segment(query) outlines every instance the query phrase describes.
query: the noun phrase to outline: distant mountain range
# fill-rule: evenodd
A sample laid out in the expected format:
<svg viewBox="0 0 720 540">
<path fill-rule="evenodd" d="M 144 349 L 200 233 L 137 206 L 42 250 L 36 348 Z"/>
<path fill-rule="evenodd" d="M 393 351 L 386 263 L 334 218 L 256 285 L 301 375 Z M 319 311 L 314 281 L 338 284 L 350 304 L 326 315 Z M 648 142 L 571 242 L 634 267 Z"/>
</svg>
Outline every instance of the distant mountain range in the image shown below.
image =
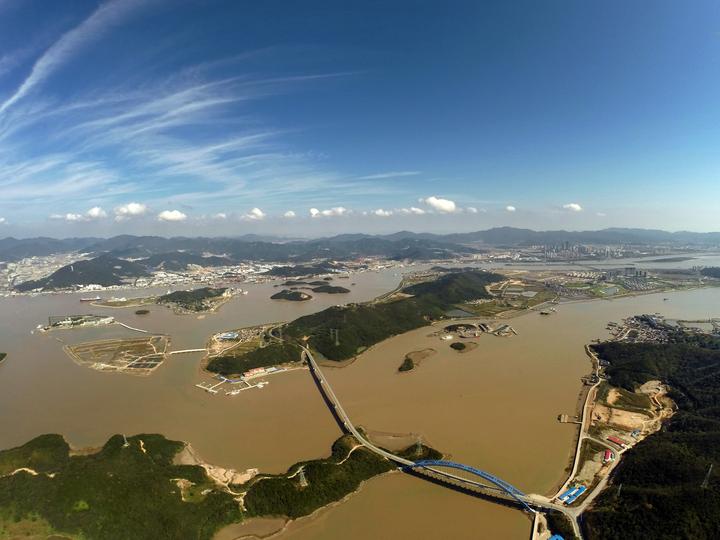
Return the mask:
<svg viewBox="0 0 720 540">
<path fill-rule="evenodd" d="M 109 254 L 115 257 L 138 260 L 150 266 L 177 269 L 197 262 L 192 259 L 204 255 L 213 255 L 216 259 L 205 259 L 205 263 L 212 261 L 218 265 L 226 263 L 243 261 L 306 262 L 318 259 L 335 259 L 340 260 L 365 256 L 378 256 L 394 259 L 413 258 L 418 259 L 451 257 L 456 254 L 476 253 L 476 248 L 452 243 L 442 238 L 385 238 L 380 236 L 358 235 L 355 237 L 338 237 L 314 240 L 277 242 L 259 241 L 242 238 L 191 238 L 179 237 L 171 238 L 153 237 L 119 236 L 107 239 L 81 239 L 53 240 L 45 238 L 18 240 L 12 238 L 0 240 L 0 261 L 14 261 L 25 257 L 75 252 L 93 255 Z"/>
<path fill-rule="evenodd" d="M 466 250 L 467 246 L 511 246 L 552 245 L 566 242 L 592 244 L 625 245 L 686 245 L 709 246 L 720 245 L 720 232 L 699 233 L 682 231 L 673 233 L 660 230 L 611 228 L 595 231 L 538 231 L 508 227 L 500 227 L 477 232 L 446 234 L 418 233 L 403 231 L 387 235 L 345 234 L 332 237 L 308 240 L 285 240 L 271 237 L 252 235 L 237 237 L 195 238 L 121 235 L 109 238 L 79 238 L 57 239 L 41 237 L 25 239 L 5 238 L 0 240 L 0 261 L 14 261 L 26 257 L 75 252 L 94 254 L 110 253 L 118 257 L 141 258 L 176 252 L 185 252 L 193 254 L 211 253 L 235 260 L 311 260 L 317 258 L 343 258 L 357 254 L 403 257 L 403 251 L 415 251 L 414 256 L 425 258 L 437 250 Z"/>
<path fill-rule="evenodd" d="M 447 234 L 418 233 L 403 231 L 387 235 L 345 234 L 332 237 L 308 240 L 286 240 L 267 236 L 249 235 L 238 237 L 195 238 L 122 235 L 106 239 L 98 238 L 70 238 L 66 239 L 40 238 L 19 239 L 11 238 L 0 239 L 0 261 L 14 261 L 25 257 L 74 252 L 81 252 L 96 255 L 108 253 L 118 257 L 137 259 L 178 252 L 200 255 L 209 253 L 233 260 L 286 261 L 308 261 L 319 258 L 341 259 L 356 256 L 384 256 L 390 258 L 442 258 L 443 253 L 466 253 L 482 247 L 548 245 L 555 245 L 565 242 L 587 244 L 616 245 L 720 246 L 720 232 L 700 233 L 683 231 L 672 233 L 663 230 L 611 228 L 595 231 L 539 231 L 508 227 L 500 227 L 476 232 Z"/>
<path fill-rule="evenodd" d="M 301 264 L 319 260 L 344 260 L 370 256 L 398 260 L 421 260 L 444 259 L 481 252 L 488 247 L 518 247 L 534 245 L 557 245 L 565 242 L 587 244 L 648 246 L 705 247 L 720 246 L 720 233 L 669 232 L 657 230 L 612 228 L 596 231 L 537 231 L 507 227 L 482 231 L 441 235 L 403 231 L 387 235 L 347 234 L 311 240 L 274 240 L 254 235 L 232 238 L 203 238 L 140 236 L 123 235 L 110 238 L 74 238 L 62 239 L 42 238 L 20 239 L 10 238 L 0 239 L 0 262 L 9 262 L 32 256 L 43 256 L 62 253 L 86 254 L 94 258 L 64 267 L 45 279 L 19 285 L 23 291 L 38 288 L 63 288 L 94 283 L 105 285 L 118 284 L 130 278 L 142 277 L 155 270 L 181 271 L 190 265 L 222 266 L 245 261 L 292 263 Z"/>
</svg>

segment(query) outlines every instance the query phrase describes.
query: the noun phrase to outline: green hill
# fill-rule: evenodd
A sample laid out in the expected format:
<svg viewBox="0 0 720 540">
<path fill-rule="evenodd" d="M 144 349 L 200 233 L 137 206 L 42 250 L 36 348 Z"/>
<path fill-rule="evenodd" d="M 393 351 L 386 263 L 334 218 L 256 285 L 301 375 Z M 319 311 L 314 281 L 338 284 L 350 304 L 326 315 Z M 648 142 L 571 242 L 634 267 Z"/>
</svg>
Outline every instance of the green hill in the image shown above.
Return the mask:
<svg viewBox="0 0 720 540">
<path fill-rule="evenodd" d="M 103 255 L 93 259 L 78 261 L 59 269 L 46 278 L 38 280 L 23 282 L 15 288 L 20 291 L 31 291 L 37 289 L 49 290 L 73 288 L 79 286 L 94 284 L 105 286 L 119 285 L 125 283 L 132 282 L 135 278 L 148 276 L 149 273 L 143 265 L 130 261 L 113 257 L 109 255 Z"/>
<path fill-rule="evenodd" d="M 501 275 L 480 271 L 468 271 L 443 275 L 436 280 L 407 287 L 402 291 L 415 296 L 383 303 L 356 304 L 340 307 L 332 307 L 321 312 L 300 318 L 289 324 L 285 331 L 286 335 L 299 339 L 306 336 L 311 347 L 329 359 L 339 361 L 351 358 L 371 346 L 385 339 L 429 324 L 433 321 L 445 317 L 445 313 L 455 305 L 469 300 L 490 297 L 484 286 L 503 279 Z"/>
<path fill-rule="evenodd" d="M 163 295 L 157 298 L 157 303 L 162 304 L 170 304 L 189 311 L 202 311 L 208 308 L 207 301 L 216 299 L 224 295 L 228 288 L 218 288 L 204 287 L 188 291 L 177 291 Z"/>
<path fill-rule="evenodd" d="M 445 275 L 435 281 L 405 288 L 404 292 L 412 292 L 415 296 L 387 302 L 334 306 L 319 312 L 299 318 L 285 326 L 282 332 L 287 343 L 305 343 L 329 360 L 340 361 L 352 358 L 369 347 L 390 337 L 427 325 L 446 316 L 446 312 L 456 304 L 473 299 L 490 297 L 484 286 L 505 279 L 501 275 L 476 270 Z M 207 370 L 227 375 L 241 373 L 251 367 L 274 365 L 300 360 L 299 349 L 274 344 L 237 356 L 225 356 L 212 359 L 207 366 Z"/>
<path fill-rule="evenodd" d="M 283 290 L 272 295 L 270 298 L 274 300 L 302 301 L 310 300 L 312 296 L 306 293 L 299 291 L 292 291 L 287 289 L 283 289 Z"/>
</svg>

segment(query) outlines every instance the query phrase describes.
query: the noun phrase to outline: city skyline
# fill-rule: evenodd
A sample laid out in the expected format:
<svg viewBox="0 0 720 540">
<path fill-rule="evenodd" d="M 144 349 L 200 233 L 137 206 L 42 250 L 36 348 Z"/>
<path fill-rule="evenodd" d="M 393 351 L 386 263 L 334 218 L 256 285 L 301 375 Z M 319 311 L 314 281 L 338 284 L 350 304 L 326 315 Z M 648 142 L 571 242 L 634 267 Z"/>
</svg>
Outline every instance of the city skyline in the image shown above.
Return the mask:
<svg viewBox="0 0 720 540">
<path fill-rule="evenodd" d="M 268 233 L 289 236 L 325 236 L 341 232 L 470 231 L 500 226 L 578 230 L 629 227 L 700 231 L 717 230 L 719 117 L 717 64 L 720 51 L 716 4 L 702 1 L 680 8 L 672 2 L 607 3 L 600 7 L 551 3 L 539 8 L 529 1 L 506 6 L 456 1 L 445 11 L 430 3 L 368 3 L 353 7 L 317 2 L 295 6 L 278 3 L 137 1 L 133 0 L 80 1 L 58 5 L 0 0 L 0 236 L 109 236 L 122 233 L 171 235 Z"/>
</svg>

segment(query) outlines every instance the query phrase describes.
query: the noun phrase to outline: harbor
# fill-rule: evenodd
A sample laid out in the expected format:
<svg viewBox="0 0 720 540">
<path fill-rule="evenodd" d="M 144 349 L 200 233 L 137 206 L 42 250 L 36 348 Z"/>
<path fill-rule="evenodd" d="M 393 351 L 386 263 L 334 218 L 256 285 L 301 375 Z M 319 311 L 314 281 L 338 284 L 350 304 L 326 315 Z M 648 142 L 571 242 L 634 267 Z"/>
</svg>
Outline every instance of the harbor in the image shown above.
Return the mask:
<svg viewBox="0 0 720 540">
<path fill-rule="evenodd" d="M 265 381 L 263 377 L 308 368 L 305 366 L 301 366 L 289 368 L 283 367 L 270 366 L 251 369 L 243 374 L 240 378 L 233 379 L 217 374 L 210 380 L 195 384 L 194 386 L 212 395 L 223 394 L 227 396 L 235 396 L 244 391 L 256 388 L 261 389 L 269 385 L 269 381 Z"/>
</svg>

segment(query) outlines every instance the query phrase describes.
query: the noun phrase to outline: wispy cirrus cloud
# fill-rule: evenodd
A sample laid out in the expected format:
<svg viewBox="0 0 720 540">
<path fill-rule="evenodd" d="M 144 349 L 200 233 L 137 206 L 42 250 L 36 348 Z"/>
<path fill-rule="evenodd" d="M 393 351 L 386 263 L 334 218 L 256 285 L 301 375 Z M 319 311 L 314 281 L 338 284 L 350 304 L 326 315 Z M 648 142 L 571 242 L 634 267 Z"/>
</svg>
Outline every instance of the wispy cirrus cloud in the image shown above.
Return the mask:
<svg viewBox="0 0 720 540">
<path fill-rule="evenodd" d="M 322 152 L 294 149 L 287 140 L 299 130 L 265 124 L 253 107 L 254 102 L 297 91 L 301 85 L 319 84 L 356 74 L 351 71 L 267 76 L 242 70 L 241 58 L 213 59 L 194 65 L 180 63 L 168 69 L 147 69 L 142 83 L 114 72 L 112 82 L 91 76 L 73 93 L 53 93 L 53 84 L 92 46 L 102 50 L 103 38 L 130 20 L 146 6 L 142 0 L 107 0 L 74 27 L 60 36 L 31 64 L 23 67 L 28 75 L 0 104 L 0 187 L 5 201 L 22 201 L 36 206 L 46 216 L 68 200 L 112 209 L 118 223 L 148 213 L 149 208 L 178 207 L 192 202 L 204 216 L 214 215 L 230 202 L 263 209 L 269 200 L 272 214 L 291 205 L 319 206 L 318 216 L 342 215 L 348 211 L 338 204 L 337 197 L 370 197 L 399 193 L 399 188 L 377 179 L 419 175 L 419 171 L 388 171 L 358 177 L 333 171 Z M 142 55 L 133 64 L 133 71 L 144 71 Z M 251 211 L 240 218 L 258 220 L 265 217 Z M 89 218 L 84 213 L 65 212 L 64 221 L 68 214 Z M 11 63 L 10 57 L 0 62 Z"/>
<path fill-rule="evenodd" d="M 358 177 L 359 180 L 371 180 L 384 179 L 414 176 L 420 175 L 422 173 L 419 171 L 391 171 L 379 173 L 363 176 Z"/>
<path fill-rule="evenodd" d="M 61 36 L 34 64 L 29 74 L 13 94 L 0 104 L 0 114 L 4 113 L 11 107 L 26 96 L 33 88 L 41 83 L 70 58 L 81 48 L 104 33 L 108 28 L 121 22 L 135 10 L 148 4 L 141 0 L 110 0 L 104 4 L 100 5 L 92 14 L 78 25 Z"/>
</svg>

